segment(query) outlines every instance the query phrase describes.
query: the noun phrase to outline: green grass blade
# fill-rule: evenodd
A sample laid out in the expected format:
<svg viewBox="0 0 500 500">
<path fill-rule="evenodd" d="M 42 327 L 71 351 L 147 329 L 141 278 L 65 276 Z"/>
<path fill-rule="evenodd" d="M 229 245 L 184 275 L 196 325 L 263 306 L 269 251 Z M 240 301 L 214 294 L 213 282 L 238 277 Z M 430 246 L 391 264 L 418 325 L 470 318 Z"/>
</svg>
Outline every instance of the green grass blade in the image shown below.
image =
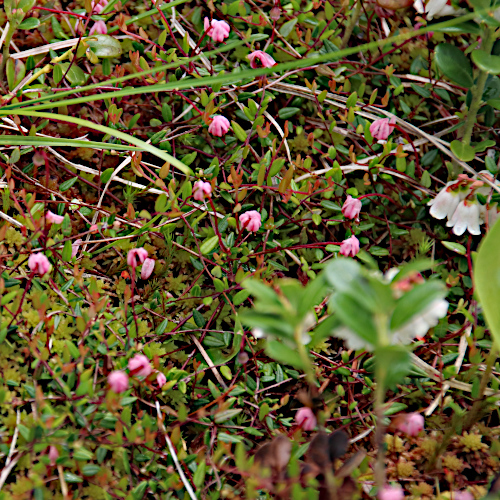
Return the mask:
<svg viewBox="0 0 500 500">
<path fill-rule="evenodd" d="M 143 149 L 139 147 L 128 146 L 120 144 L 107 143 L 74 139 L 58 138 L 54 138 L 34 136 L 6 135 L 0 135 L 0 145 L 17 146 L 50 147 L 83 147 L 97 149 L 123 151 L 142 151 Z"/>
</svg>

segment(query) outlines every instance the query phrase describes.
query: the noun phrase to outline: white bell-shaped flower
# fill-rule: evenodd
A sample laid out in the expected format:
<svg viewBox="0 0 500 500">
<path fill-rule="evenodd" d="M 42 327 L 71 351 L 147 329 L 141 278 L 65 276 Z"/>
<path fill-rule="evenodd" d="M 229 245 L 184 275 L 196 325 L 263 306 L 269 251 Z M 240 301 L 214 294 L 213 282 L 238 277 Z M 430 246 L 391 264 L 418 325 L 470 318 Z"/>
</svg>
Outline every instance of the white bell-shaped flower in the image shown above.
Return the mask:
<svg viewBox="0 0 500 500">
<path fill-rule="evenodd" d="M 473 201 L 465 199 L 459 203 L 451 218 L 448 221 L 446 225 L 453 228 L 453 233 L 458 236 L 461 236 L 465 231 L 467 229 L 471 235 L 480 235 L 480 210 L 479 205 L 475 200 Z"/>
</svg>

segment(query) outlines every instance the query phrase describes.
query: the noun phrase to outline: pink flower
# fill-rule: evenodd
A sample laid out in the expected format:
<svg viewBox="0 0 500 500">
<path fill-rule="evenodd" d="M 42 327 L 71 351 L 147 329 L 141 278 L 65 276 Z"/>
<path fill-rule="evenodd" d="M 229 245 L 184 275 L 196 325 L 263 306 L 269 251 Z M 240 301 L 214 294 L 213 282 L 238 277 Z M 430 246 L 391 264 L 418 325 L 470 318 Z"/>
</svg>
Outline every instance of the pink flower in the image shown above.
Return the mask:
<svg viewBox="0 0 500 500">
<path fill-rule="evenodd" d="M 340 245 L 340 253 L 345 256 L 351 256 L 353 257 L 359 252 L 360 248 L 359 240 L 353 235 L 349 238 L 344 240 Z"/>
<path fill-rule="evenodd" d="M 140 264 L 144 262 L 148 255 L 148 251 L 143 248 L 137 248 L 129 251 L 127 255 L 127 264 L 133 268 L 134 269 Z"/>
<path fill-rule="evenodd" d="M 74 242 L 72 245 L 72 257 L 74 257 L 77 255 L 78 251 L 79 248 L 82 242 L 81 238 L 74 241 Z"/>
<path fill-rule="evenodd" d="M 378 496 L 379 500 L 402 500 L 404 497 L 404 492 L 401 486 L 392 486 L 386 485 L 379 491 Z"/>
<path fill-rule="evenodd" d="M 224 21 L 214 20 L 210 21 L 206 16 L 204 22 L 204 28 L 208 36 L 212 38 L 216 42 L 223 42 L 223 40 L 229 36 L 230 31 L 230 27 L 228 23 Z"/>
<path fill-rule="evenodd" d="M 204 197 L 206 196 L 210 196 L 212 191 L 212 187 L 210 183 L 199 180 L 194 184 L 193 194 L 193 198 L 198 201 L 203 201 Z"/>
<path fill-rule="evenodd" d="M 228 119 L 220 115 L 215 115 L 211 123 L 208 128 L 209 133 L 217 137 L 221 137 L 227 133 L 230 127 L 230 123 Z"/>
<path fill-rule="evenodd" d="M 454 491 L 453 494 L 452 499 L 455 500 L 474 500 L 474 496 L 469 492 L 464 490 L 465 491 Z"/>
<path fill-rule="evenodd" d="M 59 456 L 59 453 L 56 447 L 54 446 L 50 446 L 49 449 L 48 455 L 50 462 L 51 466 L 55 465 L 56 461 Z"/>
<path fill-rule="evenodd" d="M 158 372 L 156 381 L 159 388 L 162 388 L 164 384 L 165 385 L 167 380 L 165 375 L 161 372 Z"/>
<path fill-rule="evenodd" d="M 145 377 L 149 376 L 153 370 L 151 366 L 148 358 L 144 355 L 140 354 L 136 354 L 134 357 L 129 360 L 128 364 L 128 368 L 130 372 L 134 375 Z"/>
<path fill-rule="evenodd" d="M 317 424 L 317 420 L 312 410 L 308 407 L 301 407 L 297 412 L 295 416 L 296 423 L 306 431 L 313 431 Z"/>
<path fill-rule="evenodd" d="M 117 393 L 121 393 L 127 390 L 129 385 L 129 379 L 128 375 L 124 372 L 120 370 L 111 372 L 108 376 L 108 382 L 113 392 Z"/>
<path fill-rule="evenodd" d="M 44 254 L 40 253 L 34 253 L 29 256 L 28 262 L 28 266 L 30 270 L 35 272 L 41 276 L 48 272 L 50 265 L 48 258 Z"/>
<path fill-rule="evenodd" d="M 95 22 L 93 26 L 90 30 L 89 32 L 89 36 L 91 36 L 95 34 L 107 34 L 107 28 L 105 22 L 101 20 Z"/>
<path fill-rule="evenodd" d="M 93 0 L 91 4 L 93 9 L 95 13 L 100 14 L 108 4 L 108 0 Z"/>
<path fill-rule="evenodd" d="M 155 260 L 150 258 L 146 258 L 142 266 L 141 275 L 141 279 L 145 280 L 149 278 L 151 275 L 154 269 L 155 265 Z"/>
<path fill-rule="evenodd" d="M 63 222 L 64 218 L 64 216 L 60 216 L 55 214 L 49 210 L 46 214 L 45 217 L 46 221 L 52 224 L 60 224 Z"/>
<path fill-rule="evenodd" d="M 254 210 L 251 210 L 240 215 L 239 219 L 242 225 L 242 227 L 246 229 L 251 232 L 257 232 L 261 225 L 261 217 L 260 213 Z"/>
<path fill-rule="evenodd" d="M 358 199 L 354 199 L 351 195 L 348 195 L 346 200 L 343 205 L 342 210 L 342 214 L 346 217 L 350 219 L 354 219 L 358 217 L 362 206 L 362 202 Z"/>
<path fill-rule="evenodd" d="M 394 118 L 389 119 L 385 118 L 383 119 L 379 119 L 373 122 L 370 126 L 370 132 L 373 137 L 378 140 L 386 140 L 390 134 L 391 134 L 395 127 L 395 123 L 396 123 Z"/>
<path fill-rule="evenodd" d="M 270 68 L 274 66 L 276 62 L 270 55 L 260 50 L 256 50 L 248 55 L 247 58 L 249 59 L 251 68 L 258 68 L 257 60 L 260 61 L 261 66 L 265 68 Z"/>
<path fill-rule="evenodd" d="M 410 436 L 417 436 L 424 428 L 424 418 L 421 414 L 417 413 L 411 413 L 406 415 L 406 418 L 398 426 L 398 430 Z"/>
</svg>

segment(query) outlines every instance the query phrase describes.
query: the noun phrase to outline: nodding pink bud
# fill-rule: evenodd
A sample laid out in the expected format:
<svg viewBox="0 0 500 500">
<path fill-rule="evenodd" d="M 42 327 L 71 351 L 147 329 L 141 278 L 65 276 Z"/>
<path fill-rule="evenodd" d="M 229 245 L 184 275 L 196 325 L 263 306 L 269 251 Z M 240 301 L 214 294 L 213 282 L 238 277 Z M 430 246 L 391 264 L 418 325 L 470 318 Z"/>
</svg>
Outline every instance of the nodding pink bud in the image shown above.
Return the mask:
<svg viewBox="0 0 500 500">
<path fill-rule="evenodd" d="M 151 275 L 154 269 L 155 265 L 155 260 L 150 258 L 146 258 L 142 266 L 141 275 L 141 279 L 145 280 L 149 278 Z"/>
<path fill-rule="evenodd" d="M 211 123 L 208 128 L 209 133 L 217 137 L 221 137 L 227 133 L 230 127 L 230 123 L 228 119 L 223 116 L 219 115 L 215 115 Z"/>
<path fill-rule="evenodd" d="M 40 253 L 31 254 L 28 260 L 28 266 L 30 270 L 35 272 L 41 276 L 42 276 L 49 271 L 50 265 L 48 258 L 44 254 Z"/>
<path fill-rule="evenodd" d="M 137 248 L 129 251 L 127 255 L 127 264 L 133 268 L 134 269 L 140 264 L 142 264 L 148 256 L 148 251 L 143 248 Z"/>
<path fill-rule="evenodd" d="M 212 38 L 216 42 L 223 42 L 224 39 L 228 37 L 231 29 L 228 23 L 224 21 L 214 20 L 210 21 L 206 16 L 204 19 L 204 28 L 208 36 Z"/>
<path fill-rule="evenodd" d="M 270 68 L 274 66 L 276 62 L 270 55 L 260 50 L 256 50 L 248 55 L 247 58 L 249 59 L 251 68 L 259 68 L 258 61 L 259 61 L 262 67 L 266 68 Z"/>
<path fill-rule="evenodd" d="M 310 431 L 314 430 L 317 424 L 317 420 L 312 410 L 308 407 L 303 407 L 298 410 L 296 414 L 295 419 L 297 425 L 301 426 L 304 431 Z"/>
<path fill-rule="evenodd" d="M 59 456 L 59 453 L 56 447 L 52 445 L 49 448 L 48 456 L 50 461 L 50 465 L 55 465 L 56 461 Z"/>
<path fill-rule="evenodd" d="M 151 366 L 148 358 L 144 355 L 140 354 L 136 354 L 134 357 L 129 360 L 128 364 L 128 368 L 131 374 L 140 376 L 145 377 L 149 376 L 153 370 Z"/>
<path fill-rule="evenodd" d="M 279 7 L 277 6 L 276 6 L 272 8 L 270 12 L 270 17 L 273 21 L 277 21 L 279 20 L 281 15 L 281 11 Z"/>
<path fill-rule="evenodd" d="M 342 213 L 346 218 L 354 219 L 358 217 L 362 206 L 362 202 L 358 199 L 354 199 L 351 195 L 348 195 L 346 200 L 343 205 L 342 209 Z"/>
<path fill-rule="evenodd" d="M 260 213 L 254 210 L 246 212 L 239 216 L 240 223 L 243 225 L 241 226 L 251 232 L 256 232 L 261 226 L 261 217 Z"/>
<path fill-rule="evenodd" d="M 386 140 L 390 134 L 391 134 L 395 127 L 395 118 L 388 119 L 387 117 L 383 119 L 379 119 L 373 122 L 370 126 L 370 132 L 373 137 L 378 140 Z"/>
<path fill-rule="evenodd" d="M 100 14 L 108 4 L 108 0 L 93 0 L 91 3 L 91 5 L 95 13 Z"/>
<path fill-rule="evenodd" d="M 46 221 L 52 224 L 60 224 L 63 222 L 64 218 L 64 216 L 57 215 L 50 211 L 47 211 L 46 215 L 45 216 Z"/>
<path fill-rule="evenodd" d="M 378 496 L 379 500 L 404 500 L 404 492 L 401 486 L 392 486 L 386 485 L 379 491 Z"/>
<path fill-rule="evenodd" d="M 455 491 L 454 493 L 453 491 L 452 499 L 455 500 L 474 500 L 474 496 L 468 491 Z"/>
<path fill-rule="evenodd" d="M 105 22 L 101 20 L 95 22 L 93 26 L 90 30 L 89 32 L 89 36 L 91 36 L 95 34 L 107 34 L 107 28 Z"/>
<path fill-rule="evenodd" d="M 129 386 L 129 380 L 128 375 L 124 372 L 120 370 L 111 372 L 108 376 L 108 381 L 109 385 L 113 391 L 118 394 L 123 392 L 127 390 Z"/>
<path fill-rule="evenodd" d="M 339 253 L 345 256 L 350 256 L 354 257 L 358 253 L 360 249 L 360 245 L 359 241 L 356 236 L 352 235 L 350 238 L 346 239 L 340 244 L 340 248 Z"/>
<path fill-rule="evenodd" d="M 194 183 L 193 192 L 193 198 L 198 201 L 203 201 L 204 198 L 210 196 L 212 191 L 212 187 L 210 183 L 199 180 Z"/>
<path fill-rule="evenodd" d="M 82 242 L 81 238 L 74 241 L 74 242 L 72 245 L 72 257 L 74 257 L 77 255 L 78 251 L 79 248 Z"/>
<path fill-rule="evenodd" d="M 159 388 L 161 388 L 165 385 L 167 381 L 166 377 L 162 372 L 158 372 L 156 381 Z"/>
<path fill-rule="evenodd" d="M 406 415 L 405 419 L 399 424 L 397 428 L 402 432 L 410 436 L 416 436 L 424 429 L 424 425 L 425 421 L 423 416 L 418 413 L 411 413 Z"/>
</svg>

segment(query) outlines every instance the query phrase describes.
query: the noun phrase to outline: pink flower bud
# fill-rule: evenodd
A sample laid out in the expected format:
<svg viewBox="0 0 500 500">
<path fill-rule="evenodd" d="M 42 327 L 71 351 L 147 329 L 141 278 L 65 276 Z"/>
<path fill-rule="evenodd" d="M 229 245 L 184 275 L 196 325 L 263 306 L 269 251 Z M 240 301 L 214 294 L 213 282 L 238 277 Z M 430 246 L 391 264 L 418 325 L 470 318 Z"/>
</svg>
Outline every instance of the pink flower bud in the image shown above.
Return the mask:
<svg viewBox="0 0 500 500">
<path fill-rule="evenodd" d="M 142 266 L 141 275 L 141 279 L 145 280 L 149 278 L 151 275 L 154 269 L 155 265 L 155 260 L 150 258 L 146 258 Z"/>
<path fill-rule="evenodd" d="M 72 257 L 74 257 L 77 255 L 78 251 L 79 248 L 82 242 L 81 238 L 74 241 L 74 242 L 72 245 Z"/>
<path fill-rule="evenodd" d="M 417 413 L 411 413 L 406 415 L 405 419 L 399 424 L 397 428 L 402 432 L 410 436 L 417 436 L 424 428 L 424 422 L 425 422 L 424 418 L 421 414 Z"/>
<path fill-rule="evenodd" d="M 89 32 L 89 36 L 91 36 L 95 34 L 107 34 L 107 28 L 105 22 L 101 20 L 95 22 L 93 26 L 90 30 Z"/>
<path fill-rule="evenodd" d="M 342 210 L 342 214 L 346 217 L 350 219 L 354 219 L 358 217 L 362 206 L 362 202 L 358 199 L 354 199 L 351 195 L 348 195 L 346 200 L 343 205 Z"/>
<path fill-rule="evenodd" d="M 148 255 L 148 251 L 143 248 L 137 248 L 129 251 L 127 255 L 127 264 L 133 268 L 134 269 L 140 264 L 144 262 Z"/>
<path fill-rule="evenodd" d="M 63 222 L 64 218 L 64 216 L 60 216 L 56 214 L 55 214 L 49 210 L 45 215 L 45 217 L 46 221 L 52 224 L 60 224 Z"/>
<path fill-rule="evenodd" d="M 210 21 L 206 16 L 204 19 L 204 28 L 208 36 L 212 38 L 216 42 L 223 42 L 224 39 L 228 37 L 231 29 L 228 23 L 224 21 L 214 20 Z"/>
<path fill-rule="evenodd" d="M 378 496 L 379 500 L 402 500 L 404 497 L 404 492 L 401 486 L 392 486 L 386 485 L 379 491 Z"/>
<path fill-rule="evenodd" d="M 49 447 L 48 458 L 49 456 L 50 463 L 52 466 L 55 465 L 56 461 L 59 456 L 59 453 L 56 447 L 52 445 L 52 446 Z"/>
<path fill-rule="evenodd" d="M 373 122 L 370 126 L 370 132 L 373 137 L 378 140 L 386 140 L 390 134 L 391 134 L 395 127 L 395 118 L 388 119 L 387 117 L 383 119 L 379 119 Z"/>
<path fill-rule="evenodd" d="M 48 272 L 50 265 L 48 258 L 41 252 L 31 254 L 28 260 L 28 266 L 30 270 L 35 272 L 41 276 Z"/>
<path fill-rule="evenodd" d="M 204 198 L 210 196 L 212 191 L 212 187 L 210 183 L 199 180 L 194 183 L 193 194 L 193 198 L 198 201 L 203 201 Z"/>
<path fill-rule="evenodd" d="M 360 248 L 359 240 L 353 235 L 349 238 L 344 240 L 340 245 L 340 254 L 347 256 L 351 256 L 353 257 L 359 252 Z"/>
<path fill-rule="evenodd" d="M 161 372 L 158 372 L 156 381 L 159 388 L 161 388 L 165 385 L 167 380 L 165 375 Z"/>
<path fill-rule="evenodd" d="M 452 499 L 455 500 L 474 500 L 474 496 L 468 491 L 464 491 L 466 490 L 462 491 L 457 491 L 453 492 Z"/>
<path fill-rule="evenodd" d="M 145 377 L 149 376 L 153 370 L 151 366 L 148 358 L 144 355 L 140 354 L 136 354 L 134 357 L 129 360 L 128 364 L 128 368 L 132 375 L 135 375 Z"/>
<path fill-rule="evenodd" d="M 208 128 L 209 133 L 217 137 L 221 137 L 227 133 L 230 127 L 230 123 L 228 119 L 223 116 L 219 115 L 215 115 L 211 123 Z"/>
<path fill-rule="evenodd" d="M 259 61 L 262 67 L 266 68 L 270 68 L 274 66 L 276 62 L 270 55 L 260 50 L 256 50 L 248 55 L 247 58 L 249 59 L 251 68 L 259 68 L 257 61 Z"/>
<path fill-rule="evenodd" d="M 296 423 L 306 431 L 310 431 L 314 430 L 317 424 L 317 420 L 312 410 L 308 407 L 301 407 L 297 412 L 295 418 Z"/>
<path fill-rule="evenodd" d="M 123 392 L 127 390 L 129 386 L 129 379 L 128 375 L 124 372 L 120 370 L 111 372 L 108 376 L 108 382 L 111 388 L 114 392 L 118 394 Z"/>
<path fill-rule="evenodd" d="M 254 210 L 246 212 L 239 216 L 239 220 L 242 225 L 242 227 L 246 229 L 251 232 L 256 232 L 261 226 L 261 217 L 260 213 Z"/>
<path fill-rule="evenodd" d="M 93 0 L 91 3 L 91 5 L 95 13 L 100 14 L 108 4 L 108 0 Z"/>
</svg>

